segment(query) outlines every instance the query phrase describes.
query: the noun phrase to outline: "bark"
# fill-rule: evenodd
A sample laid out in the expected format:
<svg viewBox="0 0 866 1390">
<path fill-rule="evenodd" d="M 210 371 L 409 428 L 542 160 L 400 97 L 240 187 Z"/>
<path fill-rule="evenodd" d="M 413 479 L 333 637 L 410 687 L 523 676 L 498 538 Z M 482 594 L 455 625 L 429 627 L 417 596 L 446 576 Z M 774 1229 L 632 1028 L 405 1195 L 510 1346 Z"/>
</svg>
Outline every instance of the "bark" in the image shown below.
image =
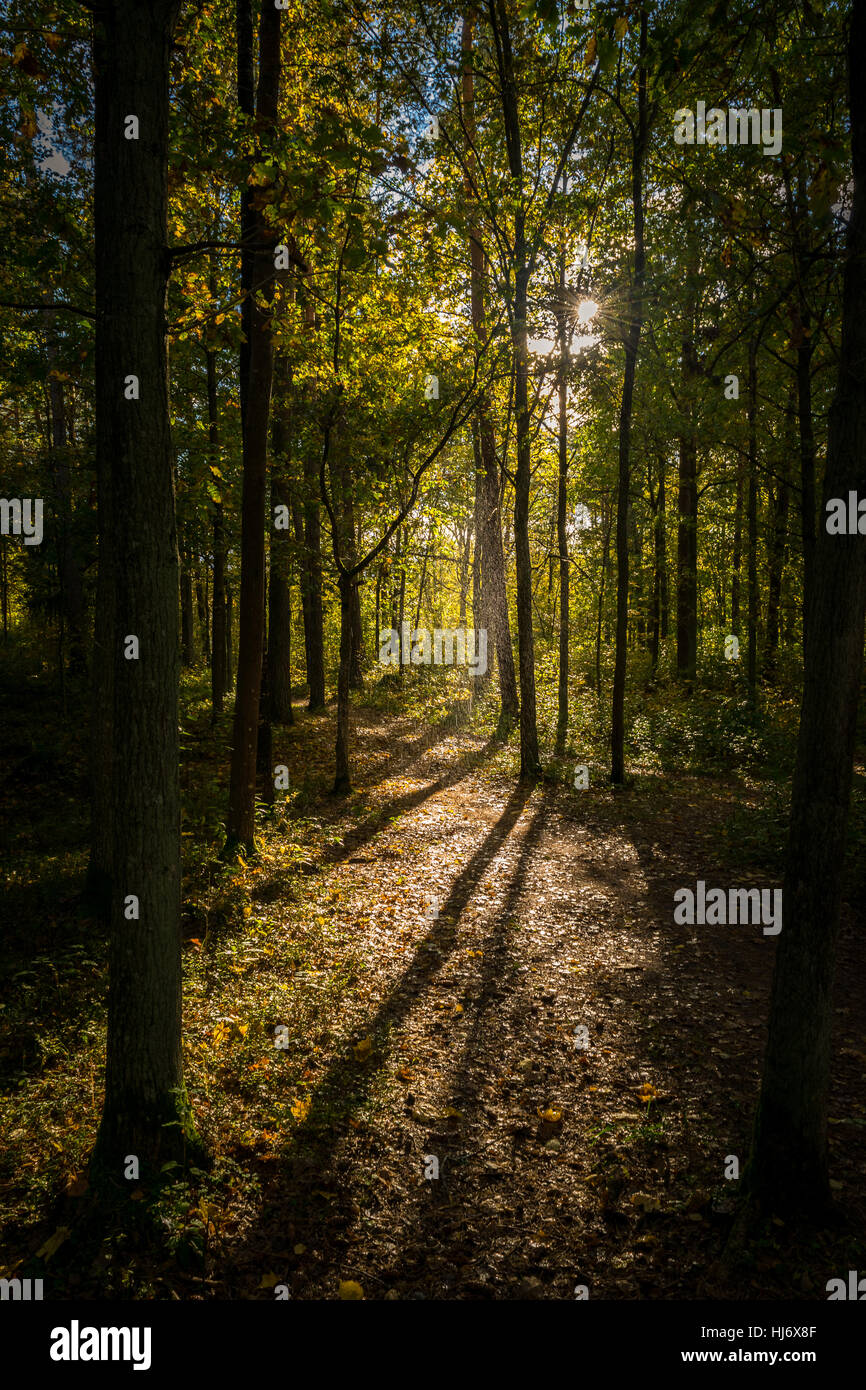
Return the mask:
<svg viewBox="0 0 866 1390">
<path fill-rule="evenodd" d="M 181 655 L 182 665 L 187 668 L 193 667 L 195 656 L 192 578 L 188 553 L 185 547 L 181 546 L 180 600 L 181 604 Z"/>
<path fill-rule="evenodd" d="M 505 736 L 520 712 L 509 616 L 500 502 L 500 481 L 489 395 L 484 392 L 480 397 L 475 421 L 474 442 L 477 448 L 476 469 L 480 466 L 481 476 L 476 495 L 476 517 L 481 521 L 476 533 L 476 546 L 480 552 L 480 589 L 482 616 L 481 627 L 491 627 L 488 660 L 490 665 L 495 648 L 500 696 L 499 736 Z M 471 316 L 477 343 L 484 344 L 486 337 L 486 319 L 484 293 L 485 255 L 482 239 L 475 223 L 470 219 L 469 235 Z M 462 32 L 463 69 L 462 98 L 464 121 L 468 138 L 475 144 L 476 138 L 473 57 L 475 14 L 472 10 L 464 17 Z M 468 158 L 467 194 L 473 201 L 477 191 L 471 185 L 475 157 L 471 152 Z"/>
<path fill-rule="evenodd" d="M 624 746 L 625 722 L 624 713 L 627 655 L 629 563 L 628 544 L 631 426 L 633 395 L 643 314 L 643 296 L 645 267 L 643 189 L 643 168 L 647 139 L 647 74 L 644 62 L 647 46 L 647 15 L 642 9 L 640 35 L 640 63 L 638 69 L 638 113 L 632 152 L 632 190 L 634 245 L 634 269 L 628 297 L 628 325 L 625 346 L 625 369 L 619 421 L 619 460 L 616 526 L 617 594 L 614 679 L 613 683 L 611 733 L 611 782 L 621 784 L 625 779 Z"/>
<path fill-rule="evenodd" d="M 271 516 L 272 520 L 270 554 L 268 640 L 268 665 L 271 717 L 279 724 L 293 724 L 291 696 L 291 607 L 289 571 L 291 540 L 287 529 L 277 530 L 273 524 L 277 507 L 285 507 L 291 516 L 291 499 L 289 485 L 290 411 L 289 403 L 290 379 L 287 361 L 280 354 L 275 363 L 275 399 L 272 424 L 271 497 Z"/>
<path fill-rule="evenodd" d="M 809 594 L 813 580 L 815 548 L 815 525 L 816 451 L 813 422 L 811 370 L 813 344 L 809 339 L 797 348 L 797 391 L 800 446 L 801 484 L 801 529 L 803 560 L 803 606 L 804 658 L 806 639 L 806 614 Z M 805 304 L 801 310 L 804 328 L 808 328 L 809 316 Z"/>
<path fill-rule="evenodd" d="M 666 528 L 666 459 L 663 451 L 658 458 L 658 476 L 655 496 L 650 489 L 653 512 L 653 581 L 650 638 L 651 671 L 655 673 L 658 666 L 661 639 L 666 636 L 667 582 Z"/>
<path fill-rule="evenodd" d="M 83 571 L 73 532 L 74 519 L 68 446 L 70 442 L 63 382 L 50 372 L 48 385 L 50 408 L 50 451 L 56 506 L 57 567 L 60 595 L 60 611 L 62 624 L 68 638 L 70 670 L 80 673 L 85 669 L 83 634 L 84 610 Z M 54 369 L 57 356 L 55 324 L 56 310 L 46 311 L 46 344 L 49 367 Z"/>
<path fill-rule="evenodd" d="M 200 569 L 197 574 L 195 587 L 197 612 L 203 652 L 206 664 L 210 663 L 210 624 L 207 595 L 204 581 Z"/>
<path fill-rule="evenodd" d="M 558 323 L 560 356 L 558 390 L 558 442 L 557 513 L 556 521 L 559 570 L 558 708 L 554 750 L 559 757 L 563 755 L 569 720 L 568 696 L 570 596 L 570 564 L 567 543 L 568 422 L 567 417 L 568 387 L 568 350 L 565 305 L 565 249 L 560 252 L 559 269 L 560 306 Z"/>
<path fill-rule="evenodd" d="M 777 476 L 772 500 L 768 549 L 768 592 L 766 633 L 762 664 L 762 678 L 770 684 L 775 682 L 779 642 L 780 610 L 783 577 L 787 553 L 787 532 L 790 491 L 788 477 L 788 449 L 794 442 L 794 431 L 790 428 L 793 421 L 793 409 L 789 407 L 783 452 L 777 463 Z"/>
<path fill-rule="evenodd" d="M 698 357 L 695 343 L 698 293 L 697 289 L 698 253 L 694 238 L 690 233 L 688 242 L 684 309 L 685 325 L 681 343 L 681 412 L 684 417 L 679 439 L 677 558 L 677 675 L 683 681 L 695 679 L 697 658 L 697 534 L 698 522 L 697 441 L 692 424 L 694 408 L 694 392 L 698 369 Z M 684 205 L 684 215 L 688 215 L 688 207 Z"/>
<path fill-rule="evenodd" d="M 517 598 L 518 662 L 520 694 L 520 779 L 536 779 L 541 773 L 537 731 L 531 560 L 529 521 L 531 473 L 531 424 L 528 393 L 529 369 L 528 326 L 529 248 L 526 239 L 523 177 L 522 141 L 508 17 L 503 0 L 494 0 L 490 11 L 494 24 L 502 109 L 509 168 L 516 192 L 512 253 L 513 297 L 511 308 L 511 334 L 514 371 L 514 403 L 516 448 L 514 523 Z"/>
<path fill-rule="evenodd" d="M 748 631 L 747 678 L 751 700 L 755 701 L 757 688 L 758 602 L 757 550 L 758 542 L 757 413 L 757 344 L 753 338 L 749 344 L 748 367 L 748 401 L 747 408 L 748 430 L 748 483 L 747 516 L 748 538 L 747 579 Z"/>
<path fill-rule="evenodd" d="M 340 653 L 337 688 L 337 725 L 335 751 L 335 778 L 333 790 L 335 794 L 348 794 L 351 790 L 349 754 L 350 667 L 351 661 L 351 580 L 349 574 L 341 573 L 338 582 L 340 602 Z"/>
<path fill-rule="evenodd" d="M 304 459 L 305 493 L 304 509 L 305 573 L 309 623 L 309 634 L 307 658 L 307 679 L 309 687 L 308 709 L 315 711 L 325 706 L 324 637 L 324 622 L 322 592 L 321 519 L 316 460 L 311 457 Z"/>
<path fill-rule="evenodd" d="M 223 505 L 221 501 L 214 503 L 213 528 L 213 574 L 211 674 L 212 708 L 214 717 L 222 712 L 227 683 L 226 618 L 225 601 L 225 546 Z M 219 469 L 219 433 L 215 352 L 207 351 L 207 383 L 210 462 L 212 468 Z M 211 276 L 211 300 L 216 300 L 215 278 Z M 215 478 L 215 484 L 219 487 L 219 480 Z"/>
<path fill-rule="evenodd" d="M 241 583 L 236 692 L 227 833 L 229 847 L 237 844 L 249 851 L 254 847 L 256 766 L 264 629 L 265 579 L 265 519 L 268 430 L 273 369 L 273 349 L 269 318 L 257 296 L 267 297 L 273 288 L 273 234 L 266 227 L 260 214 L 254 211 L 253 286 L 257 294 L 250 297 L 249 358 L 249 386 L 244 420 L 241 557 Z M 277 116 L 280 70 L 280 10 L 264 5 L 261 16 L 259 80 L 257 96 L 257 120 L 262 128 L 273 124 Z"/>
<path fill-rule="evenodd" d="M 742 454 L 738 455 L 732 566 L 733 572 L 731 590 L 731 632 L 738 636 L 740 623 L 740 602 L 742 555 L 742 532 L 744 489 L 743 466 Z"/>
<path fill-rule="evenodd" d="M 109 998 L 104 1107 L 91 1170 L 122 1182 L 124 1156 L 136 1154 L 144 1175 L 153 1175 L 157 1163 L 184 1156 L 194 1139 L 183 1087 L 181 1055 L 180 827 L 178 720 L 178 560 L 168 399 L 166 291 L 169 263 L 166 248 L 169 87 L 169 47 L 178 9 L 177 0 L 117 0 L 96 12 L 94 34 L 96 86 L 95 209 L 97 458 L 101 490 L 100 518 L 113 600 L 108 625 L 114 678 L 96 696 L 113 704 L 110 815 L 113 828 Z M 134 142 L 124 139 L 124 115 L 132 110 L 139 118 L 143 138 Z M 139 377 L 139 400 L 125 399 L 125 375 Z M 130 634 L 139 638 L 139 659 L 128 659 Z"/>
<path fill-rule="evenodd" d="M 816 542 L 814 579 L 807 615 L 806 663 L 783 900 L 785 917 L 778 944 L 771 1000 L 767 1050 L 747 1179 L 751 1193 L 764 1210 L 794 1214 L 798 1219 L 830 1202 L 827 1127 L 833 984 L 866 614 L 866 551 L 860 536 L 832 536 L 822 527 Z M 866 293 L 866 93 L 855 68 L 866 43 L 866 3 L 854 0 L 848 51 L 854 191 L 843 283 L 843 321 L 837 390 L 830 415 L 824 497 L 846 497 L 850 489 L 866 495 L 866 315 L 862 314 Z"/>
</svg>

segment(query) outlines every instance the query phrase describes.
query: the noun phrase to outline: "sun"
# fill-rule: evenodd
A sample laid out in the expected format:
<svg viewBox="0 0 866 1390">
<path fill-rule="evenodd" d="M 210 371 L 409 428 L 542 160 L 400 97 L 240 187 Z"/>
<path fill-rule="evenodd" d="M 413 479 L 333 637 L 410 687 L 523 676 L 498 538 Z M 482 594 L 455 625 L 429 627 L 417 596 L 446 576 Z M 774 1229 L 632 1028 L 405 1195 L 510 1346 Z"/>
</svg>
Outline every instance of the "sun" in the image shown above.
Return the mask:
<svg viewBox="0 0 866 1390">
<path fill-rule="evenodd" d="M 586 325 L 590 323 L 598 311 L 599 305 L 594 301 L 590 299 L 585 299 L 580 302 L 577 307 L 577 320 L 580 325 Z"/>
</svg>

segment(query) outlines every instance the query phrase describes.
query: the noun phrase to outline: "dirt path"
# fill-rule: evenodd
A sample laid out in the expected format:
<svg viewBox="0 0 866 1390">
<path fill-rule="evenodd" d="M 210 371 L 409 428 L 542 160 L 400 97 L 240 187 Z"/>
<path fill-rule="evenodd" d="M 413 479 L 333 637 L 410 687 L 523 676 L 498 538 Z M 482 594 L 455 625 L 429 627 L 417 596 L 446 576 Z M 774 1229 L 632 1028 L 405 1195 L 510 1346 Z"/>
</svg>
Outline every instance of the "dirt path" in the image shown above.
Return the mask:
<svg viewBox="0 0 866 1390">
<path fill-rule="evenodd" d="M 519 786 L 489 770 L 490 748 L 467 734 L 398 742 L 371 719 L 361 731 L 365 790 L 393 819 L 355 827 L 330 856 L 329 886 L 342 903 L 363 968 L 345 1031 L 355 1043 L 325 1059 L 308 1114 L 279 1165 L 261 1164 L 264 1201 L 257 1218 L 230 1247 L 225 1290 L 246 1297 L 254 1274 L 272 1267 L 298 1297 L 332 1297 L 340 1280 L 356 1280 L 370 1298 L 573 1298 L 581 1285 L 593 1299 L 737 1296 L 714 1267 L 728 1228 L 734 1183 L 723 1178 L 729 1154 L 744 1162 L 757 1082 L 774 946 L 758 927 L 684 927 L 673 923 L 673 890 L 702 878 L 714 886 L 770 886 L 764 876 L 718 870 L 721 825 L 744 789 L 696 781 L 650 793 Z M 862 1236 L 863 1111 L 859 1089 L 864 1045 L 862 998 L 845 993 L 863 961 L 842 974 L 837 1113 L 852 1122 L 835 1128 L 834 1172 L 851 1211 L 851 1238 Z M 749 1294 L 813 1298 L 839 1260 L 780 1225 L 749 1273 Z"/>
</svg>

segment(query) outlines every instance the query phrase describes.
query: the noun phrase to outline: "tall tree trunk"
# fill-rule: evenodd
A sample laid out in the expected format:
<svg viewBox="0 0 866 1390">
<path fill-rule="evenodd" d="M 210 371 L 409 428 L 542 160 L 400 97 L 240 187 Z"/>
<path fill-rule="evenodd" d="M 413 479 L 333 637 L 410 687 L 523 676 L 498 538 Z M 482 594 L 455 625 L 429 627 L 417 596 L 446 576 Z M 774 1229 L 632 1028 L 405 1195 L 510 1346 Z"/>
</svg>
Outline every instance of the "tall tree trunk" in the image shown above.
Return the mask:
<svg viewBox="0 0 866 1390">
<path fill-rule="evenodd" d="M 666 458 L 663 452 L 658 457 L 658 477 L 653 516 L 653 581 L 652 614 L 650 634 L 651 669 L 654 674 L 657 670 L 660 652 L 660 642 L 667 634 L 667 569 L 666 536 Z"/>
<path fill-rule="evenodd" d="M 310 626 L 307 659 L 307 677 L 309 688 L 308 708 L 315 711 L 325 706 L 324 635 L 324 621 L 322 591 L 321 523 L 317 463 L 311 455 L 304 459 L 305 496 L 304 515 L 305 555 L 309 622 Z"/>
<path fill-rule="evenodd" d="M 810 338 L 797 348 L 797 387 L 801 474 L 801 529 L 803 560 L 803 624 L 804 660 L 807 628 L 806 619 L 809 592 L 813 581 L 814 562 L 816 541 L 815 532 L 816 450 L 814 435 L 812 404 L 811 364 L 814 346 Z M 804 306 L 802 313 L 804 321 L 803 328 L 808 327 L 808 312 Z"/>
<path fill-rule="evenodd" d="M 273 369 L 273 350 L 269 318 L 256 296 L 272 294 L 274 268 L 273 253 L 274 235 L 258 212 L 253 212 L 254 244 L 249 343 L 249 387 L 244 420 L 241 561 L 241 585 L 236 693 L 227 831 L 228 845 L 240 844 L 249 851 L 254 847 L 256 762 L 264 632 L 265 581 L 265 527 L 268 427 Z M 264 5 L 261 13 L 259 80 L 257 98 L 257 123 L 260 130 L 273 125 L 277 117 L 280 71 L 280 10 Z"/>
<path fill-rule="evenodd" d="M 226 591 L 226 663 L 227 689 L 231 686 L 234 677 L 233 662 L 232 632 L 233 622 L 233 591 L 227 584 Z"/>
<path fill-rule="evenodd" d="M 201 569 L 197 569 L 195 588 L 196 604 L 203 653 L 206 663 L 210 664 L 210 619 L 208 609 L 204 578 Z"/>
<path fill-rule="evenodd" d="M 275 397 L 272 425 L 270 570 L 269 583 L 268 662 L 271 715 L 278 724 L 291 724 L 293 720 L 291 693 L 291 618 L 289 574 L 291 540 L 288 526 L 278 530 L 274 524 L 278 508 L 285 508 L 279 519 L 291 520 L 292 504 L 289 485 L 290 412 L 289 402 L 290 376 L 287 360 L 281 353 L 275 361 Z"/>
<path fill-rule="evenodd" d="M 193 667 L 195 656 L 193 594 L 191 568 L 188 550 L 181 541 L 180 601 L 181 605 L 181 664 L 186 668 Z"/>
<path fill-rule="evenodd" d="M 780 611 L 783 577 L 787 552 L 787 532 L 789 505 L 788 451 L 795 443 L 793 398 L 786 413 L 786 427 L 783 450 L 777 465 L 778 470 L 772 502 L 768 551 L 768 593 L 766 635 L 762 663 L 762 677 L 769 685 L 775 682 L 779 641 Z"/>
<path fill-rule="evenodd" d="M 757 420 L 757 342 L 751 338 L 748 353 L 748 487 L 747 510 L 748 546 L 747 573 L 748 636 L 747 674 L 750 699 L 755 702 L 757 691 L 758 595 L 757 556 L 758 538 Z"/>
<path fill-rule="evenodd" d="M 225 589 L 225 543 L 223 505 L 221 500 L 214 504 L 213 526 L 213 573 L 211 674 L 212 708 L 214 718 L 222 712 L 227 683 L 227 671 Z M 216 366 L 216 353 L 207 351 L 207 378 L 210 467 L 219 471 L 219 435 Z M 210 292 L 212 302 L 216 296 L 215 277 L 211 276 Z M 220 487 L 220 479 L 214 478 L 215 486 Z"/>
<path fill-rule="evenodd" d="M 335 752 L 335 778 L 333 790 L 336 794 L 348 794 L 351 790 L 349 755 L 350 666 L 351 662 L 351 579 L 347 573 L 341 573 L 338 582 L 340 602 L 340 642 L 337 690 L 337 726 Z"/>
<path fill-rule="evenodd" d="M 732 565 L 733 572 L 731 590 L 731 632 L 738 636 L 740 623 L 740 601 L 742 554 L 742 531 L 744 487 L 742 454 L 738 454 Z"/>
<path fill-rule="evenodd" d="M 59 584 L 61 622 L 68 635 L 70 670 L 81 673 L 85 667 L 83 638 L 84 598 L 82 569 L 73 534 L 73 507 L 70 468 L 67 447 L 69 443 L 64 387 L 54 371 L 57 353 L 55 322 L 57 310 L 49 309 L 46 313 L 46 352 L 50 370 L 49 381 L 51 459 L 56 505 L 57 568 Z M 49 301 L 54 295 L 49 291 Z"/>
<path fill-rule="evenodd" d="M 513 290 L 510 321 L 514 376 L 514 402 L 516 450 L 514 515 L 520 703 L 520 777 L 532 780 L 541 773 L 537 731 L 531 559 L 529 520 L 531 473 L 531 424 L 528 393 L 529 369 L 528 327 L 529 249 L 526 239 L 521 128 L 508 16 L 503 0 L 494 0 L 489 9 L 494 28 L 505 139 L 515 202 L 512 258 Z"/>
<path fill-rule="evenodd" d="M 559 560 L 559 633 L 558 656 L 558 704 L 555 740 L 555 752 L 559 757 L 564 753 L 569 717 L 568 705 L 570 594 L 570 563 L 567 540 L 568 427 L 567 414 L 568 392 L 568 348 L 565 294 L 565 247 L 560 249 L 559 266 L 559 308 L 558 321 L 560 357 L 558 387 L 558 460 L 556 529 Z"/>
<path fill-rule="evenodd" d="M 698 358 L 695 344 L 698 294 L 698 249 L 691 233 L 688 240 L 684 312 L 686 324 L 681 343 L 682 412 L 684 419 L 679 439 L 679 469 L 677 559 L 677 675 L 681 680 L 690 681 L 695 679 L 697 656 L 697 527 L 698 523 L 697 440 L 693 429 L 695 384 L 698 373 Z M 689 213 L 686 205 L 684 215 Z"/>
<path fill-rule="evenodd" d="M 784 922 L 777 949 L 765 1063 L 747 1179 L 751 1193 L 765 1210 L 802 1215 L 826 1206 L 829 1200 L 827 1125 L 833 985 L 866 615 L 866 554 L 861 537 L 830 535 L 822 526 L 816 542 L 814 579 L 808 609 L 805 677 L 794 781 L 787 865 L 783 890 Z M 830 414 L 824 496 L 846 498 L 850 489 L 866 496 L 866 387 L 862 370 L 866 355 L 866 203 L 866 92 L 856 67 L 866 44 L 866 3 L 853 0 L 848 52 L 854 191 L 843 283 L 843 321 L 837 390 Z"/>
<path fill-rule="evenodd" d="M 113 550 L 107 571 L 113 587 L 113 621 L 109 624 L 114 680 L 96 696 L 113 704 L 111 797 L 107 808 L 113 827 L 109 997 L 104 1106 L 91 1169 L 121 1183 L 126 1155 L 135 1154 L 146 1175 L 153 1175 L 159 1162 L 183 1157 L 193 1136 L 183 1084 L 181 1048 L 180 822 L 178 722 L 178 566 L 168 394 L 166 297 L 168 264 L 166 245 L 170 43 L 179 8 L 178 0 L 116 0 L 96 11 L 94 34 L 96 88 L 95 226 L 96 242 L 96 403 L 98 474 L 103 484 L 100 544 Z M 141 139 L 124 139 L 124 116 L 132 110 L 140 119 Z M 138 378 L 138 399 L 126 398 L 125 381 L 130 374 Z"/>
<path fill-rule="evenodd" d="M 627 654 L 629 562 L 628 546 L 631 422 L 634 386 L 643 316 L 643 295 L 645 268 L 643 191 L 643 164 L 647 140 L 647 74 L 644 62 L 647 46 L 647 18 L 645 10 L 641 10 L 640 45 L 640 63 L 638 69 L 638 116 L 632 151 L 632 193 L 634 240 L 634 270 L 628 296 L 628 325 L 625 346 L 625 369 L 619 423 L 619 461 L 616 528 L 617 594 L 614 678 L 612 699 L 611 740 L 611 780 L 615 785 L 623 783 L 625 776 L 624 749 L 625 720 L 624 712 Z"/>
<path fill-rule="evenodd" d="M 489 396 L 484 393 L 479 399 L 473 439 L 477 446 L 476 469 L 481 469 L 481 479 L 476 491 L 476 516 L 480 518 L 480 528 L 476 532 L 476 546 L 480 554 L 480 588 L 483 626 L 491 626 L 491 645 L 495 648 L 500 696 L 500 712 L 497 735 L 504 738 L 520 712 L 509 616 L 500 502 L 500 479 Z M 469 232 L 471 314 L 474 333 L 479 346 L 487 340 L 484 290 L 485 272 L 485 255 L 483 243 L 475 222 L 470 219 Z M 473 7 L 464 17 L 461 37 L 463 58 L 462 96 L 463 116 L 467 137 L 474 147 L 476 140 L 473 52 L 475 12 Z M 475 170 L 474 151 L 470 151 L 467 164 L 467 195 L 473 208 L 477 195 L 473 180 Z"/>
</svg>

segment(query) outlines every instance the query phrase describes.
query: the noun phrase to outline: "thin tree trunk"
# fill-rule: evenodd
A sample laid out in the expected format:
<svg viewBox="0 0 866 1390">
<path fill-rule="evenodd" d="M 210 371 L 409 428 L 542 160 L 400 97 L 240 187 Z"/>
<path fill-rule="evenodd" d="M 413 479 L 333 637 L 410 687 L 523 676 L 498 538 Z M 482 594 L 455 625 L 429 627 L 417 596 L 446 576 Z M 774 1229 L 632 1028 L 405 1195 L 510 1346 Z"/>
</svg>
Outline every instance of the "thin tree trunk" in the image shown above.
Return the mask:
<svg viewBox="0 0 866 1390">
<path fill-rule="evenodd" d="M 658 477 L 653 519 L 653 552 L 654 558 L 653 579 L 652 615 L 650 636 L 651 669 L 654 674 L 658 666 L 661 639 L 666 636 L 667 620 L 667 567 L 666 544 L 666 459 L 664 453 L 660 453 L 658 460 Z"/>
<path fill-rule="evenodd" d="M 797 348 L 797 386 L 801 473 L 801 528 L 803 559 L 803 606 L 804 660 L 807 624 L 805 620 L 809 593 L 813 578 L 816 539 L 815 530 L 816 450 L 814 435 L 812 404 L 811 365 L 814 344 L 809 339 Z"/>
<path fill-rule="evenodd" d="M 568 387 L 568 349 L 565 304 L 565 247 L 560 249 L 559 268 L 559 347 L 560 355 L 558 389 L 558 463 L 556 528 L 559 559 L 559 639 L 558 662 L 558 707 L 555 740 L 555 754 L 561 757 L 564 751 L 569 719 L 568 686 L 569 669 L 570 567 L 567 539 L 568 422 L 567 417 Z"/>
<path fill-rule="evenodd" d="M 290 409 L 289 405 L 290 377 L 288 363 L 281 353 L 275 361 L 275 397 L 272 425 L 270 567 L 269 587 L 268 664 L 271 715 L 278 724 L 291 724 L 293 720 L 291 693 L 291 615 L 289 582 L 290 534 L 287 528 L 276 530 L 275 521 L 278 507 L 286 509 L 279 517 L 291 519 L 291 500 L 289 487 Z"/>
<path fill-rule="evenodd" d="M 617 594 L 615 656 L 611 727 L 611 780 L 615 785 L 623 783 L 625 776 L 624 747 L 625 724 L 624 708 L 627 656 L 629 561 L 628 546 L 631 422 L 634 386 L 643 316 L 643 294 L 645 267 L 643 191 L 643 164 L 647 138 L 647 75 L 644 62 L 647 46 L 647 15 L 641 9 L 640 46 L 640 64 L 638 70 L 638 116 L 632 151 L 632 191 L 634 246 L 634 270 L 628 296 L 628 326 L 625 344 L 625 366 L 619 425 L 619 462 L 616 530 Z"/>
<path fill-rule="evenodd" d="M 762 662 L 762 677 L 769 685 L 775 682 L 778 656 L 781 596 L 787 549 L 787 532 L 790 492 L 788 478 L 788 450 L 795 441 L 793 398 L 786 413 L 786 429 L 782 454 L 778 461 L 778 470 L 772 502 L 768 548 L 768 593 L 766 634 Z"/>
<path fill-rule="evenodd" d="M 340 652 L 337 689 L 337 727 L 335 751 L 335 778 L 333 790 L 337 794 L 348 794 L 351 790 L 349 755 L 350 666 L 351 662 L 351 584 L 348 574 L 342 573 L 338 581 L 340 601 Z"/>
<path fill-rule="evenodd" d="M 306 574 L 310 631 L 307 659 L 307 677 L 309 688 L 308 708 L 315 711 L 325 706 L 324 637 L 324 623 L 322 593 L 321 525 L 317 465 L 311 456 L 304 460 L 305 489 L 304 522 Z"/>
<path fill-rule="evenodd" d="M 236 693 L 227 832 L 228 846 L 236 844 L 252 851 L 255 826 L 256 759 L 261 688 L 265 594 L 265 528 L 268 428 L 273 369 L 273 350 L 269 319 L 255 295 L 250 295 L 249 388 L 244 421 L 241 562 L 241 585 Z M 280 71 L 280 10 L 264 5 L 261 15 L 259 81 L 257 97 L 257 118 L 260 128 L 273 125 L 277 117 Z M 265 224 L 260 213 L 254 213 L 253 287 L 257 294 L 272 294 L 274 266 L 273 255 L 274 234 Z"/>
<path fill-rule="evenodd" d="M 223 505 L 221 500 L 214 504 L 213 526 L 213 573 L 211 674 L 212 708 L 214 718 L 222 712 L 227 683 L 226 658 L 225 565 L 225 547 Z M 216 353 L 207 351 L 207 378 L 210 467 L 219 471 L 219 432 L 216 369 Z M 211 301 L 216 299 L 215 276 L 211 275 L 210 287 Z M 215 486 L 220 486 L 220 479 L 214 478 Z"/>
<path fill-rule="evenodd" d="M 181 659 L 183 667 L 188 668 L 193 667 L 195 656 L 192 578 L 188 553 L 185 547 L 181 542 L 180 600 L 181 604 Z"/>
<path fill-rule="evenodd" d="M 742 455 L 738 454 L 732 566 L 733 572 L 731 590 L 731 632 L 738 636 L 740 623 L 740 603 L 742 552 L 742 532 L 744 492 L 743 463 Z"/>
<path fill-rule="evenodd" d="M 748 488 L 747 511 L 748 543 L 747 574 L 748 635 L 747 675 L 750 698 L 754 702 L 756 698 L 757 688 L 758 598 L 757 558 L 758 536 L 757 421 L 757 344 L 753 338 L 749 344 L 748 367 Z"/>
</svg>

